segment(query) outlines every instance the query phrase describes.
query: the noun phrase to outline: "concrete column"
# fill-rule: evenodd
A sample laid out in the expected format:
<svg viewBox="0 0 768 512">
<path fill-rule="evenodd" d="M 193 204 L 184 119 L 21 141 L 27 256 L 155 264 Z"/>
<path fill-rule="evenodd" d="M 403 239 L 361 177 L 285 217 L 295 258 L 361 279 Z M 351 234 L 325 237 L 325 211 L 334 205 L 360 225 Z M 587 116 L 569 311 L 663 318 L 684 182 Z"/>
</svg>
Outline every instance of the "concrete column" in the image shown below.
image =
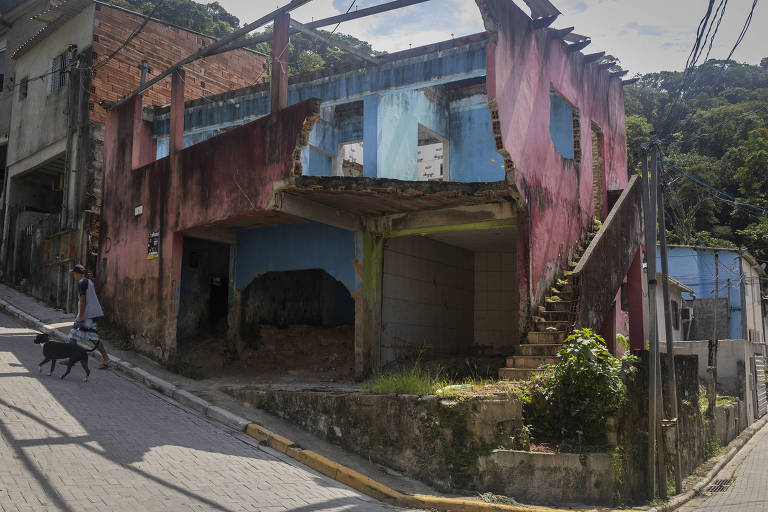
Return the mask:
<svg viewBox="0 0 768 512">
<path fill-rule="evenodd" d="M 160 255 L 162 267 L 161 278 L 165 281 L 163 298 L 167 304 L 164 343 L 164 348 L 168 357 L 177 351 L 177 328 L 180 299 L 180 289 L 182 268 L 183 234 L 179 232 L 168 233 L 166 241 L 161 240 L 161 251 Z"/>
<path fill-rule="evenodd" d="M 627 276 L 627 289 L 629 313 L 630 350 L 640 350 L 645 348 L 645 341 L 647 337 L 645 322 L 643 291 L 642 248 L 639 248 L 632 261 Z"/>
<path fill-rule="evenodd" d="M 152 124 L 142 119 L 143 101 L 143 95 L 138 95 L 135 100 L 132 106 L 133 110 L 133 127 L 132 131 L 133 135 L 132 150 L 132 169 L 136 169 L 154 161 L 156 154 L 156 142 L 152 135 L 153 131 Z M 182 112 L 182 123 L 183 121 L 183 110 Z"/>
<path fill-rule="evenodd" d="M 382 289 L 383 281 L 383 252 L 384 242 L 382 238 L 366 231 L 362 236 L 363 272 L 361 293 L 356 293 L 355 308 L 355 373 L 357 377 L 364 377 L 381 370 L 380 352 L 382 319 L 381 314 Z"/>
<path fill-rule="evenodd" d="M 380 136 L 379 113 L 380 97 L 377 93 L 364 97 L 363 104 L 363 151 L 364 155 L 363 170 L 364 177 L 377 178 L 379 173 L 379 140 Z"/>
<path fill-rule="evenodd" d="M 289 45 L 290 33 L 290 14 L 286 12 L 275 18 L 272 45 L 272 70 L 270 86 L 271 102 L 271 114 L 284 109 L 287 105 Z"/>
<path fill-rule="evenodd" d="M 169 142 L 169 154 L 171 157 L 171 164 L 173 167 L 173 156 L 183 149 L 184 111 L 184 97 L 185 75 L 184 70 L 180 69 L 172 73 L 171 92 L 170 117 Z"/>
</svg>

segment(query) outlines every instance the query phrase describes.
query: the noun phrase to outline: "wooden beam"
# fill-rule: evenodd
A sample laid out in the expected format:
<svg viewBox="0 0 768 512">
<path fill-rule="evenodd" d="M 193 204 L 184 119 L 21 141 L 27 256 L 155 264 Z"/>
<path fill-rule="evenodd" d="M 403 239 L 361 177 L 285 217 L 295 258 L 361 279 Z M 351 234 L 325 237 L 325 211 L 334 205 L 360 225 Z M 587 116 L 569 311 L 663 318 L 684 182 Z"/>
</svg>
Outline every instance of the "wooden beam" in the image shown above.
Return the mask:
<svg viewBox="0 0 768 512">
<path fill-rule="evenodd" d="M 364 17 L 425 2 L 429 0 L 396 0 L 379 5 L 351 12 L 330 17 L 304 24 L 305 27 L 313 29 L 331 25 Z M 218 50 L 213 54 L 221 53 L 271 40 L 270 35 L 263 35 L 252 38 L 235 41 Z M 292 33 L 299 32 L 295 28 Z"/>
<path fill-rule="evenodd" d="M 622 71 L 611 72 L 610 74 L 610 77 L 614 78 L 619 78 L 624 76 L 628 74 L 629 70 L 624 70 Z"/>
<path fill-rule="evenodd" d="M 319 40 L 330 46 L 334 47 L 352 54 L 361 59 L 373 64 L 378 65 L 379 61 L 375 58 L 356 48 L 341 42 L 332 40 L 328 37 L 292 19 L 291 19 L 290 23 L 292 27 L 304 34 Z"/>
<path fill-rule="evenodd" d="M 552 15 L 538 18 L 534 20 L 532 24 L 534 29 L 537 29 L 549 27 L 556 19 L 560 15 L 556 14 Z"/>
<path fill-rule="evenodd" d="M 284 109 L 287 105 L 288 85 L 288 65 L 290 34 L 290 13 L 285 12 L 279 15 L 275 18 L 274 23 L 272 50 L 272 63 L 270 86 L 270 112 L 274 113 Z"/>
<path fill-rule="evenodd" d="M 228 36 L 217 41 L 188 56 L 165 70 L 130 93 L 114 104 L 111 108 L 118 107 L 138 94 L 143 92 L 162 80 L 181 67 L 201 58 L 216 54 L 217 50 L 240 38 L 271 21 L 281 14 L 289 12 L 307 3 L 312 0 L 292 0 L 289 4 L 277 9 L 253 22 L 246 25 L 237 30 Z"/>
<path fill-rule="evenodd" d="M 622 83 L 623 87 L 625 85 L 630 85 L 636 83 L 638 80 L 639 82 L 640 77 L 635 77 L 627 80 L 623 80 Z"/>
<path fill-rule="evenodd" d="M 587 63 L 595 62 L 601 58 L 605 55 L 605 51 L 601 51 L 603 52 L 600 52 L 584 55 L 584 62 Z"/>
<path fill-rule="evenodd" d="M 606 70 L 611 68 L 614 67 L 615 63 L 611 62 L 607 63 L 602 63 L 598 65 L 598 69 L 601 70 Z"/>
<path fill-rule="evenodd" d="M 591 40 L 588 39 L 583 41 L 569 44 L 568 47 L 568 51 L 572 53 L 575 52 L 580 51 L 591 43 Z"/>
<path fill-rule="evenodd" d="M 574 30 L 574 26 L 561 29 L 549 29 L 549 35 L 553 38 L 558 39 L 562 39 Z"/>
</svg>

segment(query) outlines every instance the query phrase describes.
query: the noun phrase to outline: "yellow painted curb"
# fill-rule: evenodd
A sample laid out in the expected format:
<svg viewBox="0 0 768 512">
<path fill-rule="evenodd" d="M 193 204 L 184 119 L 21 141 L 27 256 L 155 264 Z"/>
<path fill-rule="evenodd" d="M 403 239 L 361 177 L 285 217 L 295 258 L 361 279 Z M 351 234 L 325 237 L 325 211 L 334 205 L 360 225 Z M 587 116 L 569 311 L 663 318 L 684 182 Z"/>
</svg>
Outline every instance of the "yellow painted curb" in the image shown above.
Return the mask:
<svg viewBox="0 0 768 512">
<path fill-rule="evenodd" d="M 251 423 L 246 427 L 246 433 L 262 442 L 321 473 L 376 499 L 398 506 L 459 512 L 483 512 L 494 511 L 517 512 L 573 512 L 577 510 L 581 512 L 626 512 L 627 508 L 623 511 L 604 509 L 558 509 L 544 507 L 505 505 L 461 498 L 452 498 L 422 495 L 408 495 L 401 493 L 362 474 L 327 458 L 310 450 L 304 450 L 288 439 L 272 432 L 260 425 Z"/>
</svg>

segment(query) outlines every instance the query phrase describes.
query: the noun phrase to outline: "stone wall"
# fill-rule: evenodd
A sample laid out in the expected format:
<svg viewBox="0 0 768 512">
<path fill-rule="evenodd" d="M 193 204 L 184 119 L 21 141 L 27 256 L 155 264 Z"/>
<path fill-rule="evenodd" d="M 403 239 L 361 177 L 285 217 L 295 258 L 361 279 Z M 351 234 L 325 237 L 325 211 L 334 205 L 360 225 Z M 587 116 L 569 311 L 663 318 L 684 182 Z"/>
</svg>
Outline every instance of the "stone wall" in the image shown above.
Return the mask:
<svg viewBox="0 0 768 512">
<path fill-rule="evenodd" d="M 509 444 L 522 425 L 522 410 L 519 400 L 505 396 L 476 398 L 459 400 L 441 399 L 437 396 L 385 395 L 334 392 L 290 391 L 238 388 L 226 390 L 235 397 L 269 411 L 332 443 L 432 485 L 443 491 L 462 489 L 483 490 L 486 482 L 478 473 L 481 457 L 491 455 L 493 449 Z M 484 464 L 497 460 L 497 456 L 491 456 Z"/>
</svg>

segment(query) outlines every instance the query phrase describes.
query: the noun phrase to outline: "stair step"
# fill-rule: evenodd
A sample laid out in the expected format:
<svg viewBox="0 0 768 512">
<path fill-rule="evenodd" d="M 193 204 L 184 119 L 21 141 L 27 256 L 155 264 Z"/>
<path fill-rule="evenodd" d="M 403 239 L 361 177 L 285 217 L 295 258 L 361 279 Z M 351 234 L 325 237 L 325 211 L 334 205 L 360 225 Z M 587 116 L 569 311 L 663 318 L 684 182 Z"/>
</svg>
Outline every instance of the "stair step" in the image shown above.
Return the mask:
<svg viewBox="0 0 768 512">
<path fill-rule="evenodd" d="M 537 370 L 533 369 L 505 368 L 500 368 L 498 371 L 498 375 L 500 379 L 511 380 L 530 380 L 533 374 Z"/>
<path fill-rule="evenodd" d="M 563 300 L 558 302 L 545 302 L 546 307 L 548 310 L 561 311 L 571 311 L 572 302 L 570 301 Z"/>
<path fill-rule="evenodd" d="M 542 310 L 540 310 L 540 316 L 549 321 L 570 321 L 570 311 L 543 310 Z"/>
<path fill-rule="evenodd" d="M 555 330 L 560 331 L 564 331 L 568 329 L 570 324 L 567 320 L 553 321 L 548 321 L 534 317 L 534 323 L 537 331 L 547 332 Z"/>
<path fill-rule="evenodd" d="M 508 368 L 519 368 L 523 369 L 530 368 L 539 368 L 547 364 L 556 364 L 558 359 L 556 356 L 514 356 L 506 358 Z"/>
<path fill-rule="evenodd" d="M 562 345 L 560 344 L 533 344 L 530 343 L 526 344 L 519 345 L 519 351 L 522 356 L 553 356 L 557 355 Z"/>
<path fill-rule="evenodd" d="M 564 331 L 538 332 L 532 331 L 527 333 L 527 339 L 530 344 L 559 344 L 563 343 L 566 337 L 566 332 Z"/>
</svg>

